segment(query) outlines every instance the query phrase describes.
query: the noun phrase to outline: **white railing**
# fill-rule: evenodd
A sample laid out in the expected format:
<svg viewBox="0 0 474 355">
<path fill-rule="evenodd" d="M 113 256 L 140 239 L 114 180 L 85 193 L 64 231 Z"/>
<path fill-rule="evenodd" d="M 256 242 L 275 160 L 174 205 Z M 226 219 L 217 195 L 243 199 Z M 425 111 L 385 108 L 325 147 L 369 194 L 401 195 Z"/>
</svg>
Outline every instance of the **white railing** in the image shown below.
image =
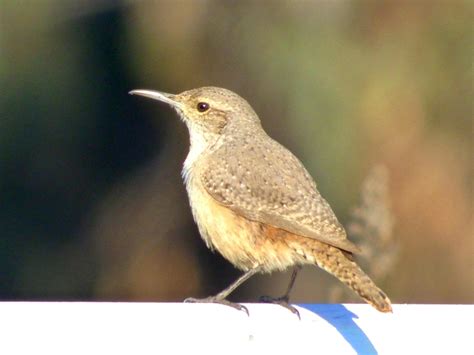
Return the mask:
<svg viewBox="0 0 474 355">
<path fill-rule="evenodd" d="M 474 354 L 473 340 L 474 336 L 474 305 L 394 305 L 394 314 L 381 314 L 365 304 L 303 305 L 298 306 L 301 319 L 282 307 L 268 304 L 246 304 L 251 316 L 226 306 L 209 304 L 156 303 L 63 302 L 0 302 L 0 354 L 210 354 L 291 354 L 464 354 Z"/>
</svg>

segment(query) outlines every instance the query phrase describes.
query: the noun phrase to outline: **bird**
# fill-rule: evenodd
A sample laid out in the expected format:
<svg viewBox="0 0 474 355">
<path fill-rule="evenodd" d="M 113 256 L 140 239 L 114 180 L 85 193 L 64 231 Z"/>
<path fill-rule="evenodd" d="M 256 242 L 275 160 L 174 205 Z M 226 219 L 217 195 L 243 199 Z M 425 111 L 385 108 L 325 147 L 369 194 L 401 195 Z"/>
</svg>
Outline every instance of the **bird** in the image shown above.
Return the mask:
<svg viewBox="0 0 474 355">
<path fill-rule="evenodd" d="M 355 262 L 354 255 L 360 252 L 359 248 L 348 239 L 345 231 L 328 203 L 321 195 L 314 180 L 299 159 L 286 148 L 268 135 L 263 128 L 259 116 L 245 99 L 228 89 L 208 86 L 173 94 L 145 89 L 131 90 L 129 94 L 142 96 L 163 102 L 171 106 L 186 125 L 190 135 L 190 149 L 183 165 L 182 173 L 188 196 L 193 217 L 202 238 L 209 249 L 217 251 L 234 266 L 244 272 L 235 282 L 217 294 L 206 298 L 188 298 L 184 302 L 218 303 L 248 312 L 246 306 L 227 300 L 228 295 L 255 274 L 293 269 L 286 292 L 280 297 L 263 297 L 262 301 L 278 304 L 299 315 L 297 309 L 289 304 L 289 297 L 298 273 L 302 266 L 309 265 L 317 266 L 334 276 L 380 312 L 392 312 L 390 299 Z"/>
</svg>

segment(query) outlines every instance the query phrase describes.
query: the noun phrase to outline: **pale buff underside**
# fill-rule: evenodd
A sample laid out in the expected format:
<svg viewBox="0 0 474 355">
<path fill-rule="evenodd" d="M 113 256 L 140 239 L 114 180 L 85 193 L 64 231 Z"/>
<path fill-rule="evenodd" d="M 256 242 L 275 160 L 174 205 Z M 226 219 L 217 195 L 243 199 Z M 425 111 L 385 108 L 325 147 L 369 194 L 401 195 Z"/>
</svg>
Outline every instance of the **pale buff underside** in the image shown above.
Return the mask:
<svg viewBox="0 0 474 355">
<path fill-rule="evenodd" d="M 195 179 L 188 179 L 187 188 L 193 215 L 202 237 L 209 248 L 217 250 L 224 257 L 237 267 L 245 271 L 260 265 L 268 272 L 275 270 L 283 270 L 289 267 L 300 264 L 315 264 L 313 251 L 319 247 L 324 248 L 323 244 L 314 240 L 292 234 L 287 232 L 258 222 L 252 221 L 238 215 L 228 208 L 221 205 L 213 199 Z M 307 244 L 311 244 L 309 250 Z"/>
</svg>

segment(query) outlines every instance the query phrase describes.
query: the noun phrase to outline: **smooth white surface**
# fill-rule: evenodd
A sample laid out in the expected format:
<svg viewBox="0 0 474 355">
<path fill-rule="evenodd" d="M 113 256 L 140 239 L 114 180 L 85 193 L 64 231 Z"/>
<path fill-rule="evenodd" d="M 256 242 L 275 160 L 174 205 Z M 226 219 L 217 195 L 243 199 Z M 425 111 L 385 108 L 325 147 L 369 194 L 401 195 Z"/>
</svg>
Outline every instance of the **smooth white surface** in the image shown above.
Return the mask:
<svg viewBox="0 0 474 355">
<path fill-rule="evenodd" d="M 474 354 L 474 348 L 472 344 L 474 313 L 474 305 L 394 305 L 394 314 L 381 314 L 365 304 L 304 305 L 298 306 L 302 320 L 282 307 L 266 304 L 246 304 L 250 313 L 249 318 L 245 313 L 225 306 L 208 304 L 157 303 L 32 302 L 0 302 L 0 354 L 242 354 L 434 354 Z"/>
</svg>

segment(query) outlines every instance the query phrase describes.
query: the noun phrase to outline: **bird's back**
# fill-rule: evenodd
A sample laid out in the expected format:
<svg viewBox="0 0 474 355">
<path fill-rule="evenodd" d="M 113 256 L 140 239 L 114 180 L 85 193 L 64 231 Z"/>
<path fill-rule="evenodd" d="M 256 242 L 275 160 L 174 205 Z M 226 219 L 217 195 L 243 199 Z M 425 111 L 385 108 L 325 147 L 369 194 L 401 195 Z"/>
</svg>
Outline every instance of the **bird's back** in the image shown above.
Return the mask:
<svg viewBox="0 0 474 355">
<path fill-rule="evenodd" d="M 205 168 L 200 173 L 202 183 L 209 193 L 220 203 L 232 209 L 246 218 L 281 228 L 302 236 L 313 238 L 351 252 L 357 251 L 357 247 L 348 241 L 344 229 L 338 221 L 329 205 L 318 191 L 315 182 L 299 160 L 287 149 L 267 135 L 262 131 L 252 135 L 248 134 L 222 142 L 219 147 L 205 157 Z"/>
</svg>

